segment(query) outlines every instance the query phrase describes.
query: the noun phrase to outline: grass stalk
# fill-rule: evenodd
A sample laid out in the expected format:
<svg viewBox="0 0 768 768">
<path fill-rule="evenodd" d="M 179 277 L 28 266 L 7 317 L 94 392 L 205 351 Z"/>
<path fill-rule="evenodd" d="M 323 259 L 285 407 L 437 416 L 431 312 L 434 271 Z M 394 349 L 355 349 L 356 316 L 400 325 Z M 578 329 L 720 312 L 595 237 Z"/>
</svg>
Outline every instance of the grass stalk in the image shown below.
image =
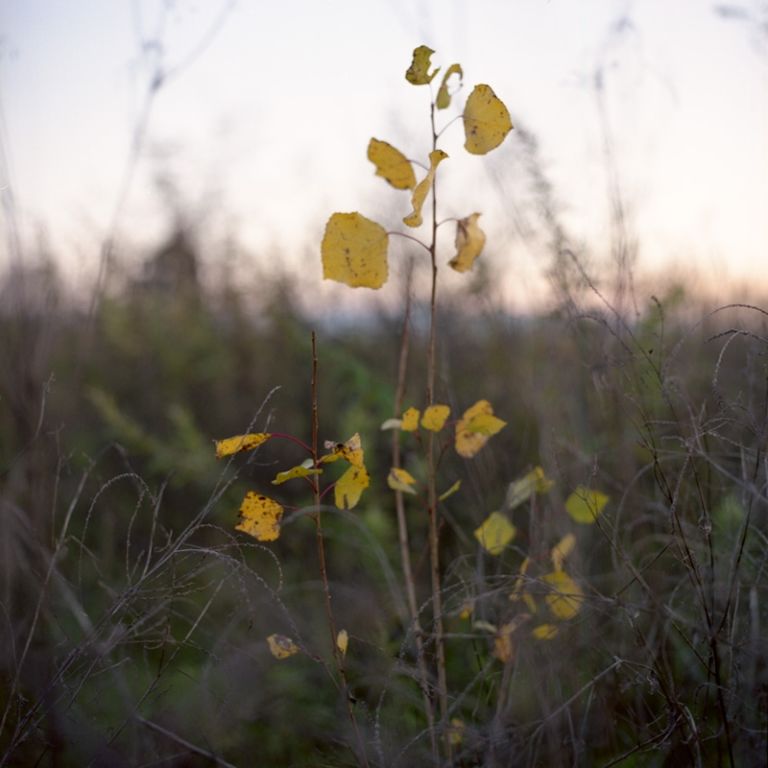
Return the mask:
<svg viewBox="0 0 768 768">
<path fill-rule="evenodd" d="M 358 763 L 368 768 L 367 752 L 364 744 L 355 713 L 344 664 L 344 656 L 339 649 L 337 641 L 338 633 L 332 603 L 332 597 L 328 575 L 326 553 L 321 514 L 321 496 L 319 478 L 315 475 L 312 479 L 314 513 L 313 517 L 316 529 L 316 541 L 320 576 L 323 589 L 327 623 L 330 635 L 331 648 L 339 678 L 341 691 L 357 743 Z M 311 443 L 313 466 L 319 466 L 319 424 L 318 401 L 318 362 L 316 334 L 313 330 L 311 337 L 312 360 L 311 394 L 312 406 L 312 434 Z"/>
</svg>

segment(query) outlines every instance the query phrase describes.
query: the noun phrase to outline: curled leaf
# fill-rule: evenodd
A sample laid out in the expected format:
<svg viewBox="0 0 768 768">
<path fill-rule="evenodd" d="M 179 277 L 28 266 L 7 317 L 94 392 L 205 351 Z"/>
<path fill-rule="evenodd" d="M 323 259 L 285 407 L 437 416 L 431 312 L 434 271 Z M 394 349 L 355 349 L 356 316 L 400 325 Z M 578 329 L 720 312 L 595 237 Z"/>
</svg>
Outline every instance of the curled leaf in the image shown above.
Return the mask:
<svg viewBox="0 0 768 768">
<path fill-rule="evenodd" d="M 406 410 L 402 415 L 401 426 L 402 431 L 409 432 L 417 431 L 419 420 L 420 412 L 418 409 L 411 407 Z"/>
<path fill-rule="evenodd" d="M 460 488 L 461 484 L 461 480 L 457 480 L 444 492 L 437 499 L 442 502 L 457 492 Z"/>
<path fill-rule="evenodd" d="M 521 478 L 511 483 L 508 488 L 505 500 L 505 506 L 509 511 L 523 503 L 536 493 L 542 494 L 548 492 L 554 483 L 546 477 L 543 469 L 537 466 Z"/>
<path fill-rule="evenodd" d="M 413 487 L 416 482 L 415 478 L 406 470 L 398 467 L 394 467 L 390 469 L 387 481 L 389 488 L 406 493 L 413 494 L 417 493 Z"/>
<path fill-rule="evenodd" d="M 278 634 L 274 634 L 267 637 L 267 642 L 271 653 L 276 659 L 281 660 L 288 658 L 299 652 L 299 647 L 294 643 L 292 639 L 286 636 Z"/>
<path fill-rule="evenodd" d="M 507 108 L 487 84 L 478 84 L 473 90 L 466 103 L 463 115 L 465 134 L 465 149 L 472 154 L 483 155 L 500 145 L 513 126 Z"/>
<path fill-rule="evenodd" d="M 375 222 L 356 212 L 350 213 L 334 213 L 327 222 L 321 248 L 324 279 L 331 279 L 355 287 L 379 288 L 386 282 L 388 275 L 387 253 L 388 245 L 388 235 L 385 229 Z"/>
<path fill-rule="evenodd" d="M 500 627 L 499 628 L 494 639 L 494 656 L 504 664 L 512 660 L 514 656 L 514 646 L 512 640 L 512 636 L 522 623 L 528 620 L 528 617 L 524 615 L 518 615 L 513 619 Z"/>
<path fill-rule="evenodd" d="M 338 509 L 346 510 L 354 508 L 358 503 L 364 489 L 368 487 L 370 483 L 369 476 L 365 467 L 352 465 L 348 469 L 335 484 L 335 503 Z"/>
<path fill-rule="evenodd" d="M 430 65 L 430 60 L 434 50 L 424 45 L 414 48 L 412 62 L 405 74 L 406 80 L 415 85 L 422 85 L 429 84 L 438 72 L 440 68 L 436 68 L 430 73 L 428 72 Z"/>
<path fill-rule="evenodd" d="M 416 184 L 416 179 L 413 167 L 406 157 L 398 150 L 387 142 L 372 138 L 369 143 L 367 151 L 367 157 L 376 167 L 376 175 L 383 177 L 390 185 L 401 190 L 412 189 Z"/>
<path fill-rule="evenodd" d="M 551 558 L 555 571 L 562 571 L 564 561 L 573 550 L 575 546 L 576 539 L 573 533 L 569 533 L 560 540 L 551 550 Z"/>
<path fill-rule="evenodd" d="M 481 214 L 476 212 L 465 218 L 457 221 L 457 227 L 455 241 L 457 252 L 456 256 L 448 263 L 457 272 L 463 273 L 471 269 L 476 259 L 480 254 L 487 238 L 476 222 Z"/>
<path fill-rule="evenodd" d="M 584 599 L 582 590 L 571 577 L 563 571 L 555 571 L 542 577 L 542 580 L 552 588 L 552 592 L 544 597 L 550 611 L 556 618 L 564 620 L 572 618 L 579 612 Z"/>
<path fill-rule="evenodd" d="M 448 86 L 448 81 L 452 75 L 458 75 L 460 87 L 463 77 L 463 71 L 461 65 L 454 63 L 445 71 L 439 91 L 435 102 L 438 109 L 445 109 L 449 107 L 452 95 L 449 91 Z"/>
<path fill-rule="evenodd" d="M 234 528 L 244 532 L 260 541 L 273 541 L 278 539 L 280 534 L 280 524 L 283 514 L 283 508 L 279 503 L 265 496 L 249 491 L 246 495 L 239 509 L 240 521 Z"/>
<path fill-rule="evenodd" d="M 450 406 L 438 404 L 426 407 L 421 419 L 421 426 L 428 430 L 435 432 L 439 432 L 443 427 L 450 414 Z"/>
<path fill-rule="evenodd" d="M 486 551 L 493 556 L 499 555 L 513 539 L 516 533 L 516 527 L 509 521 L 505 515 L 499 512 L 493 512 L 489 516 L 474 532 L 475 537 Z"/>
<path fill-rule="evenodd" d="M 469 458 L 474 457 L 486 443 L 490 437 L 502 429 L 507 423 L 493 415 L 493 408 L 487 400 L 480 400 L 464 412 L 456 427 L 455 444 L 456 450 L 462 457 Z"/>
<path fill-rule="evenodd" d="M 250 433 L 248 434 L 235 436 L 217 441 L 215 442 L 216 458 L 221 458 L 238 453 L 238 452 L 252 450 L 261 445 L 271 437 L 271 433 Z"/>
<path fill-rule="evenodd" d="M 383 431 L 394 429 L 402 429 L 402 420 L 395 418 L 391 418 L 383 422 L 380 428 Z"/>
<path fill-rule="evenodd" d="M 522 589 L 527 571 L 530 564 L 530 557 L 525 557 L 521 565 L 518 577 L 517 578 L 512 592 L 509 596 L 509 601 L 518 601 L 522 596 Z"/>
<path fill-rule="evenodd" d="M 601 514 L 609 499 L 607 495 L 599 491 L 590 489 L 580 485 L 568 498 L 565 504 L 567 513 L 577 522 L 584 524 L 590 524 L 595 523 L 597 517 Z"/>
<path fill-rule="evenodd" d="M 343 629 L 337 633 L 336 643 L 337 647 L 340 652 L 343 658 L 346 654 L 348 646 L 349 638 L 347 630 Z"/>
<path fill-rule="evenodd" d="M 413 228 L 418 227 L 422 224 L 423 218 L 421 213 L 423 205 L 425 201 L 433 182 L 438 165 L 449 156 L 442 150 L 434 150 L 429 154 L 430 166 L 426 176 L 417 184 L 413 191 L 411 200 L 413 211 L 402 220 L 406 225 Z"/>
<path fill-rule="evenodd" d="M 316 468 L 311 468 L 303 465 L 299 465 L 278 473 L 272 481 L 272 484 L 279 485 L 291 479 L 321 474 L 323 470 Z"/>
</svg>

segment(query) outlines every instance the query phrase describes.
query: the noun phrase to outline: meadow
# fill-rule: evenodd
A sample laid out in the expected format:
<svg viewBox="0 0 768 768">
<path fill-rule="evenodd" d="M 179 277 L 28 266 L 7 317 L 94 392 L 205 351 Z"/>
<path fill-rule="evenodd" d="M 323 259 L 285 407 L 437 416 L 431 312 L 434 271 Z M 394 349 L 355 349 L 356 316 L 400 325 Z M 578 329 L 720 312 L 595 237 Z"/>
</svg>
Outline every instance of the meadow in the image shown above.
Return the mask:
<svg viewBox="0 0 768 768">
<path fill-rule="evenodd" d="M 430 295 L 405 267 L 390 269 L 397 300 L 342 319 L 307 308 L 289 276 L 262 271 L 251 283 L 198 278 L 195 245 L 180 231 L 92 305 L 65 290 L 53 262 L 41 257 L 4 273 L 0 287 L 0 447 L 1 583 L 0 766 L 274 765 L 279 766 L 747 766 L 768 762 L 768 525 L 768 435 L 767 302 L 756 296 L 714 306 L 682 280 L 666 279 L 661 290 L 634 279 L 632 260 L 618 242 L 614 260 L 596 271 L 564 236 L 552 213 L 545 221 L 551 299 L 540 312 L 515 312 L 497 299 L 492 270 L 473 269 L 465 289 Z M 249 492 L 281 500 L 268 535 L 242 508 Z M 414 270 L 435 254 L 435 216 L 431 242 L 414 248 Z M 474 242 L 470 213 L 456 224 L 458 243 Z M 426 168 L 431 207 L 437 158 Z M 240 439 L 234 450 L 215 451 L 215 440 Z M 539 182 L 537 204 L 547 211 L 548 189 Z M 293 479 L 275 486 L 276 474 L 292 469 Z M 245 452 L 244 435 L 266 436 Z M 415 80 L 430 76 L 414 57 Z M 417 197 L 415 178 L 399 188 Z M 350 470 L 360 486 L 343 485 Z"/>
</svg>

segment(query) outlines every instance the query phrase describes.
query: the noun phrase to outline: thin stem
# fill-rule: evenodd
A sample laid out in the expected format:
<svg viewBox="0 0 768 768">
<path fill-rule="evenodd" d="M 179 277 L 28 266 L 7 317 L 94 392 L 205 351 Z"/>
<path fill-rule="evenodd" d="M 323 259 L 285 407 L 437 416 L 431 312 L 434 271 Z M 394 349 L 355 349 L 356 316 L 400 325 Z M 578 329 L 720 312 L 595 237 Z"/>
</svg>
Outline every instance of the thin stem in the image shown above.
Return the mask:
<svg viewBox="0 0 768 768">
<path fill-rule="evenodd" d="M 344 657 L 337 644 L 338 634 L 333 610 L 321 517 L 321 497 L 319 476 L 315 475 L 313 479 L 313 493 L 314 511 L 313 516 L 316 527 L 316 538 L 320 575 L 323 588 L 326 614 L 330 634 L 331 648 L 341 683 L 341 688 L 350 721 L 354 731 L 360 759 L 365 767 L 369 766 L 365 747 L 355 714 L 344 665 Z M 312 421 L 311 427 L 312 435 L 311 451 L 314 466 L 318 466 L 319 456 L 318 446 L 319 440 L 318 390 L 318 361 L 316 339 L 316 334 L 313 330 L 311 337 L 312 355 L 312 377 L 311 381 Z"/>
<path fill-rule="evenodd" d="M 434 725 L 434 711 L 429 691 L 429 678 L 424 648 L 423 631 L 420 622 L 417 596 L 410 552 L 409 536 L 405 508 L 404 495 L 401 491 L 395 490 L 395 500 L 401 561 L 411 624 L 415 638 L 420 685 L 422 692 L 424 710 L 429 730 L 432 752 L 436 765 L 439 761 L 439 756 Z M 412 300 L 413 259 L 409 260 L 407 269 L 405 293 L 405 307 L 398 360 L 397 379 L 394 403 L 394 416 L 398 417 L 402 412 L 406 386 L 406 379 L 410 338 L 409 328 Z M 392 437 L 392 467 L 401 468 L 400 432 L 394 429 Z"/>
<path fill-rule="evenodd" d="M 436 468 L 435 455 L 435 432 L 429 431 L 427 440 L 429 540 L 433 617 L 433 631 L 435 639 L 437 662 L 438 694 L 440 706 L 440 713 L 445 735 L 444 742 L 445 753 L 450 763 L 452 749 L 447 725 L 448 707 L 446 664 L 443 620 L 439 552 L 439 538 L 437 514 Z M 432 273 L 430 303 L 430 324 L 427 369 L 426 406 L 431 406 L 434 402 L 434 395 L 436 372 L 436 339 L 437 277 L 438 273 L 436 257 L 437 231 L 437 194 L 435 173 L 432 183 L 432 226 L 430 252 Z M 430 118 L 432 133 L 432 149 L 436 151 L 438 135 L 435 126 L 435 102 L 431 101 Z"/>
<path fill-rule="evenodd" d="M 397 231 L 388 231 L 387 234 L 390 235 L 399 236 L 412 241 L 417 244 L 423 248 L 428 252 L 430 252 L 430 247 L 415 236 L 403 232 Z"/>
</svg>

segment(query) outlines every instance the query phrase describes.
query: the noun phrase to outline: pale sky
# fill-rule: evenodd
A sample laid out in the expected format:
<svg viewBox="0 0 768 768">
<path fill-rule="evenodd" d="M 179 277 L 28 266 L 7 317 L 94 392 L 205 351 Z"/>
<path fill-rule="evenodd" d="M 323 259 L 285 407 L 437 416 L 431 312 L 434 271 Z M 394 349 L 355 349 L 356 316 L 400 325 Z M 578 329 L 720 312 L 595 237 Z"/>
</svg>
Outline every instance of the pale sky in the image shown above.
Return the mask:
<svg viewBox="0 0 768 768">
<path fill-rule="evenodd" d="M 641 243 L 640 268 L 655 270 L 671 264 L 719 279 L 760 279 L 768 260 L 768 37 L 755 22 L 768 20 L 764 0 L 734 0 L 743 13 L 728 21 L 708 0 L 324 0 L 174 0 L 0 0 L 0 96 L 4 195 L 12 190 L 18 222 L 29 243 L 41 228 L 71 279 L 91 278 L 98 260 L 98 242 L 109 228 L 154 61 L 171 74 L 150 105 L 146 133 L 117 228 L 126 251 L 159 241 L 169 220 L 153 179 L 162 171 L 175 173 L 183 202 L 196 220 L 232 233 L 257 254 L 278 245 L 296 263 L 319 243 L 326 218 L 334 211 L 358 210 L 372 218 L 408 213 L 407 198 L 375 177 L 365 151 L 370 136 L 390 141 L 411 157 L 427 157 L 429 93 L 403 80 L 414 47 L 424 42 L 436 50 L 435 64 L 461 63 L 466 74 L 460 104 L 476 83 L 489 83 L 508 107 L 514 122 L 534 132 L 570 232 L 599 255 L 607 250 L 609 223 L 604 137 L 594 85 L 595 71 L 602 69 L 607 123 L 631 224 Z M 512 282 L 532 286 L 543 269 L 536 255 L 516 243 L 511 211 L 519 202 L 513 177 L 499 189 L 490 177 L 513 175 L 521 150 L 514 130 L 501 149 L 483 159 L 465 155 L 460 121 L 447 132 L 444 146 L 452 158 L 441 166 L 444 212 L 450 216 L 482 211 L 489 242 Z M 160 40 L 159 49 L 141 43 Z"/>
</svg>

